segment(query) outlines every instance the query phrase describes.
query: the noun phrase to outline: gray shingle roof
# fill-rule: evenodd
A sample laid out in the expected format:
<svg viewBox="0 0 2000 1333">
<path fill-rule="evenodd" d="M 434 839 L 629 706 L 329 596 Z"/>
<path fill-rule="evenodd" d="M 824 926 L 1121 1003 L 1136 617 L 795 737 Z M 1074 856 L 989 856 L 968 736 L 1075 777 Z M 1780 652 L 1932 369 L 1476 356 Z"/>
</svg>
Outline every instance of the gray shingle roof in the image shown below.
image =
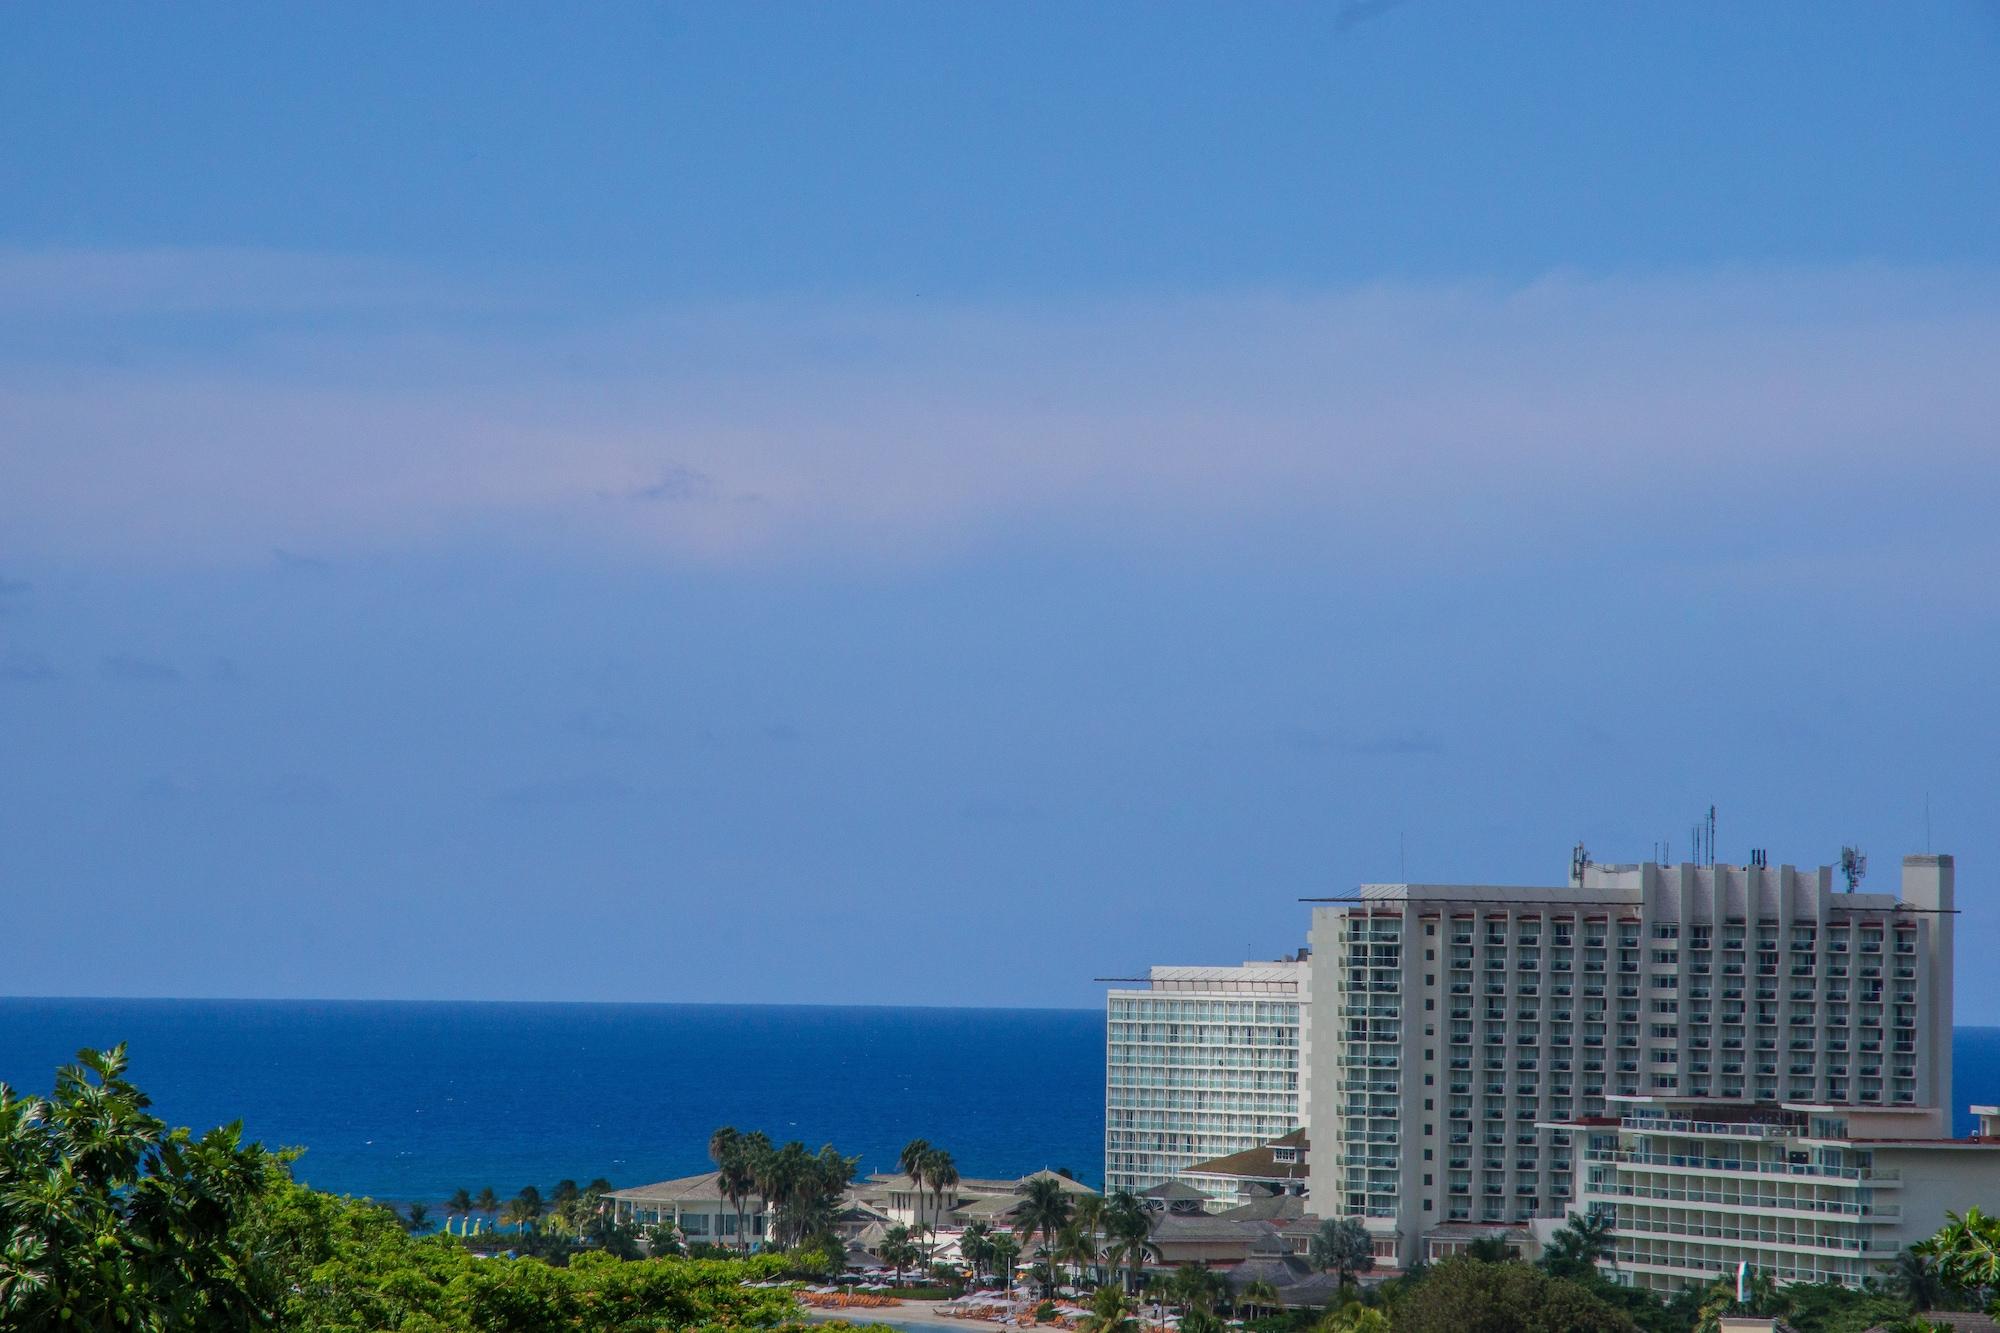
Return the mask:
<svg viewBox="0 0 2000 1333">
<path fill-rule="evenodd" d="M 613 1199 L 644 1203 L 663 1203 L 681 1201 L 699 1197 L 718 1201 L 722 1198 L 717 1189 L 719 1172 L 711 1171 L 702 1174 L 613 1191 L 607 1196 Z"/>
<path fill-rule="evenodd" d="M 1169 1214 L 1159 1218 L 1150 1233 L 1155 1241 L 1254 1241 L 1257 1237 L 1275 1232 L 1276 1228 L 1267 1222 L 1252 1220 L 1233 1220 L 1221 1217 L 1197 1214 L 1189 1215 Z"/>
<path fill-rule="evenodd" d="M 1242 1220 L 1287 1221 L 1302 1218 L 1305 1214 L 1305 1203 L 1301 1197 L 1294 1195 L 1279 1195 L 1256 1199 L 1218 1213 L 1221 1218 Z"/>
</svg>

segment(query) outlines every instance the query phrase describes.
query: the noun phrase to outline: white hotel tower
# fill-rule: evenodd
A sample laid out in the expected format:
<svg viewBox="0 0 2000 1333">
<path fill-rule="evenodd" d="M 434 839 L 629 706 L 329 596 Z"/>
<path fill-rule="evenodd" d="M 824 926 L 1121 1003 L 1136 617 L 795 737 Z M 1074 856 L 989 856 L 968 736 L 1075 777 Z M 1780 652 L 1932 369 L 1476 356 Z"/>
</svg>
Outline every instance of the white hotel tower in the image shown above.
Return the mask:
<svg viewBox="0 0 2000 1333">
<path fill-rule="evenodd" d="M 1152 967 L 1143 987 L 1112 989 L 1107 998 L 1106 1188 L 1140 1192 L 1171 1179 L 1188 1166 L 1276 1140 L 1304 1124 L 1309 1043 L 1308 964 L 1296 959 L 1228 967 Z"/>
<path fill-rule="evenodd" d="M 1320 1216 L 1360 1216 L 1384 1261 L 1402 1265 L 1452 1252 L 1489 1227 L 1515 1231 L 1525 1242 L 1585 1206 L 1614 1214 L 1622 1280 L 1675 1287 L 1729 1270 L 1742 1258 L 1787 1280 L 1857 1280 L 1973 1198 L 1889 1198 L 1900 1183 L 1882 1158 L 1990 1145 L 1950 1143 L 1953 867 L 1950 856 L 1906 857 L 1900 894 L 1834 892 L 1832 870 L 1755 865 L 1581 865 L 1564 888 L 1379 884 L 1313 912 L 1310 1200 Z M 1992 1179 L 2000 1152 L 1948 1158 L 1948 1169 Z"/>
</svg>

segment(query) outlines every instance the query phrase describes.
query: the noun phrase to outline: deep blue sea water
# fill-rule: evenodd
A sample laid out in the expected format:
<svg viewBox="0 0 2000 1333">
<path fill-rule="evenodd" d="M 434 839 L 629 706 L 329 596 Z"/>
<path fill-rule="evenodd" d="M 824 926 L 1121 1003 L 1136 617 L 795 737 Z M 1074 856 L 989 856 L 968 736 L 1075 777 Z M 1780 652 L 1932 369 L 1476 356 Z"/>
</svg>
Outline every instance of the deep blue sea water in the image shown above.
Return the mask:
<svg viewBox="0 0 2000 1333">
<path fill-rule="evenodd" d="M 622 1186 L 705 1170 L 708 1132 L 724 1122 L 863 1156 L 863 1170 L 890 1170 L 904 1141 L 918 1135 L 952 1151 L 963 1175 L 1010 1175 L 1065 1165 L 1094 1185 L 1102 1174 L 1104 1019 L 1099 1011 L 728 1006 L 0 999 L 0 1079 L 24 1090 L 47 1090 L 54 1070 L 83 1046 L 130 1042 L 133 1076 L 168 1120 L 201 1128 L 241 1117 L 253 1138 L 308 1149 L 298 1172 L 314 1186 L 391 1200 L 441 1199 L 460 1186 L 511 1195 L 524 1185 L 603 1176 Z M 1955 1037 L 1955 1098 L 1959 1132 L 1970 1130 L 1967 1103 L 2000 1104 L 2000 1028 L 1966 1028 Z"/>
<path fill-rule="evenodd" d="M 861 1155 L 864 1170 L 892 1170 L 898 1149 L 916 1135 L 952 1152 L 962 1175 L 1011 1175 L 1064 1166 L 1094 1184 L 1102 1176 L 1104 1015 L 1094 1011 L 745 1006 L 36 999 L 0 999 L 0 1081 L 42 1092 L 80 1047 L 130 1043 L 131 1075 L 169 1122 L 203 1128 L 241 1117 L 250 1137 L 307 1148 L 297 1174 L 317 1187 L 393 1200 L 441 1199 L 460 1186 L 511 1195 L 525 1185 L 604 1176 L 622 1187 L 708 1169 L 706 1138 L 721 1123 Z"/>
</svg>

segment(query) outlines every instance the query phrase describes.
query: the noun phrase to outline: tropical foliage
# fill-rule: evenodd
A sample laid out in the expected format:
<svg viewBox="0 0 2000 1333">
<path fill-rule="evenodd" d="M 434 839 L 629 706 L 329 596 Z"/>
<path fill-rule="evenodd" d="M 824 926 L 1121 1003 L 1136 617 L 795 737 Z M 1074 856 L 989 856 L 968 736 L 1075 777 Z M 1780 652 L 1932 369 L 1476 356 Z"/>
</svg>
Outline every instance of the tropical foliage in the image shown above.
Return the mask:
<svg viewBox="0 0 2000 1333">
<path fill-rule="evenodd" d="M 261 1285 L 271 1296 L 276 1326 L 291 1333 L 356 1333 L 383 1328 L 425 1333 L 631 1333 L 646 1329 L 773 1327 L 798 1323 L 788 1292 L 743 1285 L 779 1272 L 786 1262 L 778 1256 L 710 1260 L 654 1259 L 625 1262 L 603 1253 L 581 1253 L 561 1267 L 531 1259 L 487 1260 L 443 1237 L 412 1238 L 385 1212 L 272 1178 L 245 1230 L 250 1250 L 264 1260 Z"/>
<path fill-rule="evenodd" d="M 1140 1333 L 1142 1326 L 1132 1299 L 1119 1287 L 1107 1285 L 1099 1288 L 1093 1295 L 1089 1314 L 1079 1324 L 1080 1333 Z"/>
<path fill-rule="evenodd" d="M 1392 1323 L 1396 1333 L 1579 1333 L 1637 1333 L 1632 1319 L 1580 1283 L 1558 1278 L 1521 1263 L 1487 1263 L 1459 1256 L 1437 1264 L 1394 1310 Z"/>
<path fill-rule="evenodd" d="M 1350 1301 L 1337 1309 L 1329 1311 L 1315 1327 L 1315 1333 L 1391 1333 L 1392 1325 L 1388 1315 L 1382 1308 L 1367 1306 L 1358 1301 Z"/>
<path fill-rule="evenodd" d="M 912 1233 L 908 1227 L 898 1224 L 887 1229 L 875 1252 L 882 1262 L 893 1269 L 899 1284 L 905 1271 L 921 1262 L 923 1255 L 921 1249 L 912 1239 Z"/>
<path fill-rule="evenodd" d="M 1595 1274 L 1599 1265 L 1613 1256 L 1613 1230 L 1610 1220 L 1598 1213 L 1572 1213 L 1563 1227 L 1557 1230 L 1544 1245 L 1539 1265 L 1553 1276 L 1571 1279 L 1583 1279 Z"/>
<path fill-rule="evenodd" d="M 733 1127 L 722 1127 L 710 1136 L 709 1151 L 718 1168 L 718 1192 L 736 1210 L 738 1247 L 746 1243 L 745 1206 L 752 1197 L 763 1200 L 770 1211 L 770 1241 L 781 1249 L 819 1243 L 832 1233 L 834 1215 L 842 1195 L 852 1181 L 860 1159 L 839 1154 L 830 1143 L 813 1152 L 796 1140 L 775 1147 L 760 1130 L 740 1135 Z"/>
<path fill-rule="evenodd" d="M 1061 1234 L 1070 1221 L 1073 1208 L 1071 1197 L 1058 1180 L 1044 1175 L 1029 1179 L 1022 1200 L 1014 1215 L 1014 1230 L 1024 1246 L 1032 1246 L 1038 1236 L 1045 1261 L 1045 1281 L 1051 1295 L 1055 1284 L 1056 1254 Z"/>
<path fill-rule="evenodd" d="M 1949 1222 L 1930 1238 L 1914 1248 L 1920 1257 L 1930 1260 L 1943 1285 L 1974 1290 L 2000 1289 L 2000 1215 L 1990 1215 L 1973 1206 L 1962 1215 L 1948 1214 Z"/>
<path fill-rule="evenodd" d="M 378 1205 L 317 1193 L 292 1181 L 287 1159 L 242 1141 L 237 1125 L 196 1136 L 152 1116 L 146 1096 L 127 1079 L 124 1048 L 84 1053 L 59 1073 L 48 1097 L 21 1096 L 0 1085 L 0 1328 L 79 1333 L 375 1333 L 656 1333 L 660 1330 L 802 1329 L 788 1290 L 745 1284 L 826 1260 L 824 1253 L 711 1259 L 638 1258 L 637 1237 L 613 1245 L 601 1199 L 609 1183 L 560 1181 L 546 1197 L 530 1186 L 507 1205 L 529 1240 L 541 1240 L 540 1225 L 598 1248 L 562 1251 L 561 1263 L 483 1258 L 466 1237 L 411 1234 L 429 1224 L 424 1204 L 403 1215 Z M 443 1204 L 448 1217 L 498 1214 L 501 1203 L 489 1189 L 476 1198 L 461 1190 Z M 805 1155 L 818 1181 L 840 1174 L 819 1155 Z M 656 1254 L 677 1240 L 670 1230 L 654 1237 Z"/>
<path fill-rule="evenodd" d="M 1309 1262 L 1321 1272 L 1334 1272 L 1343 1286 L 1351 1284 L 1357 1275 L 1371 1271 L 1373 1267 L 1373 1242 L 1361 1222 L 1352 1218 L 1325 1220 L 1312 1237 L 1309 1246 Z"/>
<path fill-rule="evenodd" d="M 1160 1249 L 1151 1239 L 1152 1220 L 1140 1200 L 1128 1191 L 1118 1191 L 1106 1199 L 1102 1213 L 1102 1223 L 1106 1236 L 1105 1258 L 1113 1268 L 1125 1266 L 1128 1276 L 1128 1290 L 1135 1293 L 1139 1290 L 1145 1264 L 1150 1259 L 1159 1259 Z"/>
<path fill-rule="evenodd" d="M 57 1330 L 129 1330 L 158 1333 L 255 1327 L 265 1307 L 240 1226 L 276 1162 L 257 1145 L 242 1143 L 239 1123 L 195 1137 L 149 1114 L 150 1099 L 125 1078 L 126 1052 L 122 1045 L 107 1051 L 86 1051 L 58 1073 L 50 1097 L 20 1096 L 0 1084 L 0 1281 L 0 1327 Z M 382 1222 L 403 1239 L 400 1223 L 385 1215 Z"/>
</svg>

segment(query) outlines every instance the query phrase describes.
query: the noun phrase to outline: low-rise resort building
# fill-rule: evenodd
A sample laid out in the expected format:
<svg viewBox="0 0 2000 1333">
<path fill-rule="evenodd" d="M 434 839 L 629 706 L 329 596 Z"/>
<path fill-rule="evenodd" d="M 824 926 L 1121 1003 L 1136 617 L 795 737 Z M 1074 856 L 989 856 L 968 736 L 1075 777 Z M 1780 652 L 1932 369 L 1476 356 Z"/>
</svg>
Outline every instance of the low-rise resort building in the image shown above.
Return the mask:
<svg viewBox="0 0 2000 1333">
<path fill-rule="evenodd" d="M 873 1174 L 849 1187 L 835 1216 L 835 1230 L 845 1239 L 865 1249 L 873 1248 L 893 1226 L 925 1229 L 938 1237 L 940 1258 L 954 1258 L 956 1237 L 969 1223 L 980 1222 L 1006 1229 L 1010 1218 L 1019 1209 L 1032 1181 L 1055 1180 L 1064 1192 L 1074 1195 L 1096 1194 L 1089 1186 L 1049 1170 L 1011 1179 L 965 1179 L 939 1193 L 916 1188 L 906 1174 Z M 608 1196 L 616 1221 L 646 1229 L 663 1223 L 675 1225 L 689 1242 L 734 1246 L 738 1244 L 738 1217 L 735 1205 L 719 1193 L 720 1172 L 713 1171 L 611 1192 Z M 754 1195 L 743 1206 L 742 1248 L 760 1249 L 769 1233 L 767 1205 Z"/>
<path fill-rule="evenodd" d="M 608 1196 L 616 1222 L 647 1229 L 667 1223 L 677 1228 L 690 1243 L 702 1243 L 760 1249 L 769 1233 L 769 1209 L 763 1199 L 751 1196 L 740 1215 L 735 1204 L 719 1193 L 720 1172 L 713 1171 L 642 1186 L 612 1191 Z"/>
</svg>

